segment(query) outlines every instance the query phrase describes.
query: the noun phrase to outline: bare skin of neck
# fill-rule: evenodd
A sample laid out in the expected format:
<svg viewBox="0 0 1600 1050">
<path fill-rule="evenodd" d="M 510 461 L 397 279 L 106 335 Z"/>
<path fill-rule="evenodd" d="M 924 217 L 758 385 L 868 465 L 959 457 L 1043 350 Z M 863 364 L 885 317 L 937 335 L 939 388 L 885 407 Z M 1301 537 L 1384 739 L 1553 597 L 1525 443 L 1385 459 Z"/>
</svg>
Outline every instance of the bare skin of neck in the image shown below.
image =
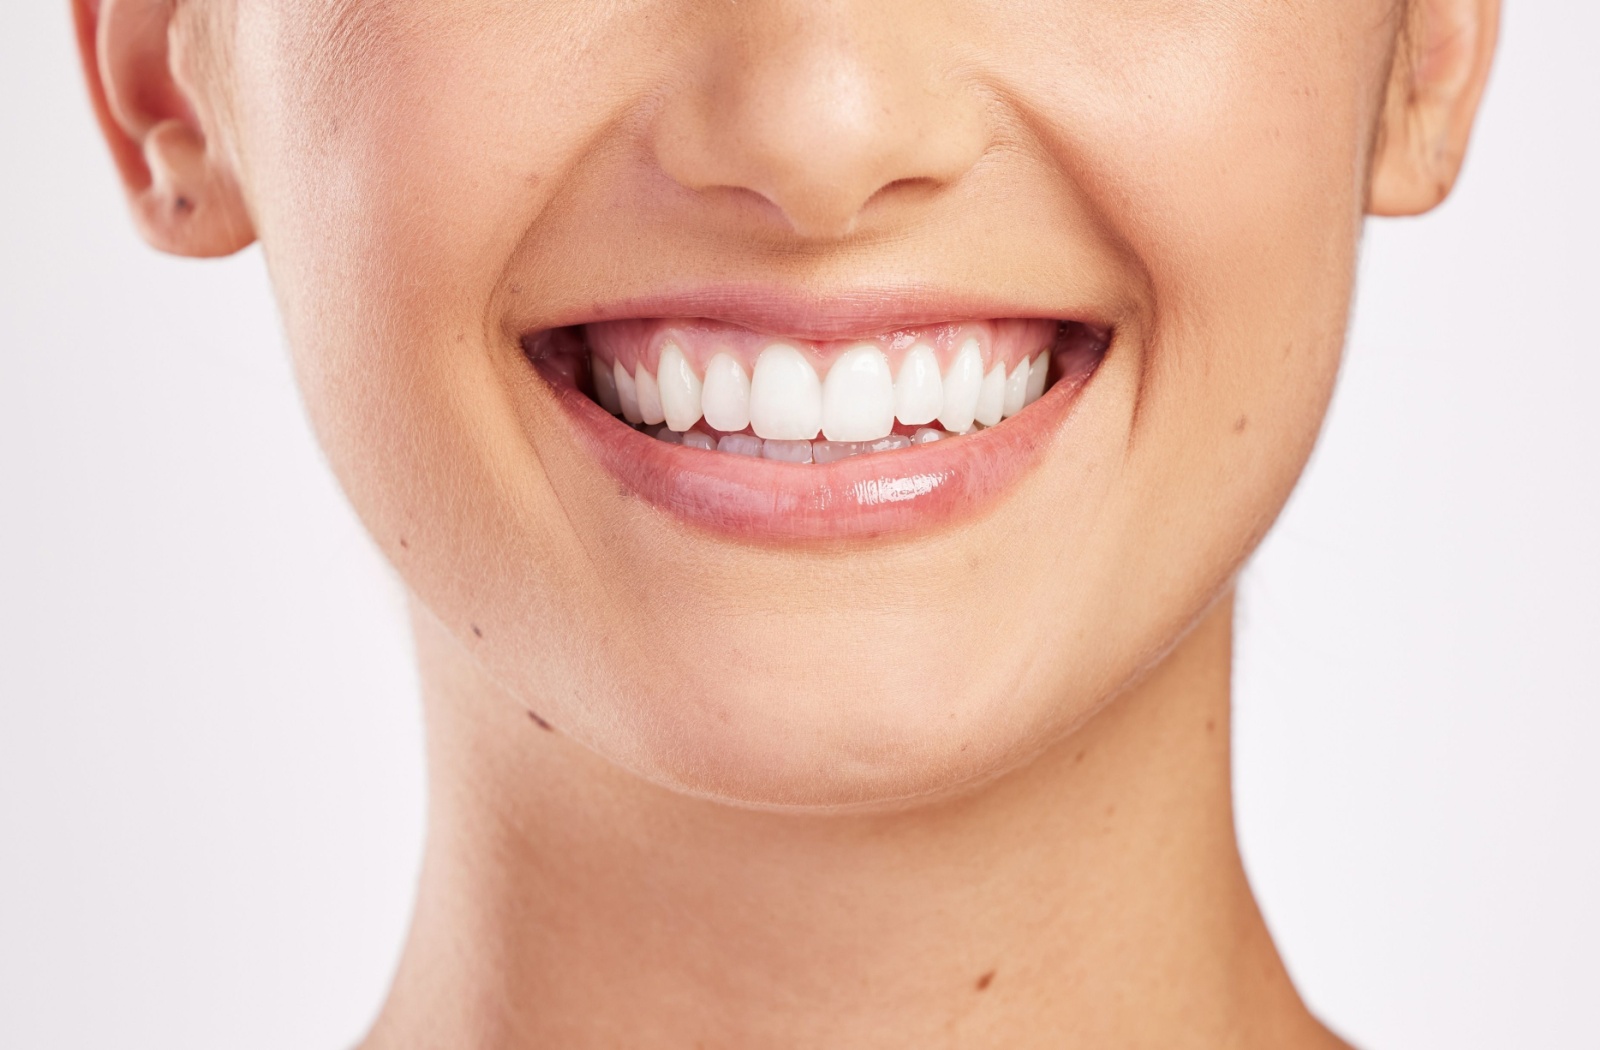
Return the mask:
<svg viewBox="0 0 1600 1050">
<path fill-rule="evenodd" d="M 431 785 L 428 843 L 414 924 L 390 998 L 365 1047 L 534 1048 L 1042 1047 L 1083 1048 L 1344 1047 L 1306 1011 L 1285 973 L 1247 884 L 1235 843 L 1230 782 L 1229 719 L 1232 601 L 1222 601 L 1141 684 L 1028 766 L 961 798 L 890 814 L 802 816 L 748 811 L 685 797 L 641 781 L 534 721 L 494 687 L 425 612 L 414 616 L 427 707 Z"/>
</svg>

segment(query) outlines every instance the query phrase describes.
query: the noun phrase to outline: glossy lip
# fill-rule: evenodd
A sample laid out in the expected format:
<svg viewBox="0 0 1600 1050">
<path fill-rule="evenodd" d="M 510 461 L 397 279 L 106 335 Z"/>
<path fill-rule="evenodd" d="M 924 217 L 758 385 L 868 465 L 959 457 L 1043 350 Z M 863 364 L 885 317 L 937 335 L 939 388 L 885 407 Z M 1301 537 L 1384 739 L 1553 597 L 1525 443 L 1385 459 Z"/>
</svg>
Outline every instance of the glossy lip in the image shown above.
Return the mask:
<svg viewBox="0 0 1600 1050">
<path fill-rule="evenodd" d="M 745 542 L 781 543 L 861 540 L 906 535 L 951 524 L 980 514 L 1035 467 L 1116 342 L 1113 337 L 1089 362 L 1077 361 L 1070 373 L 1062 374 L 1036 403 L 995 427 L 967 436 L 891 452 L 854 457 L 827 464 L 799 465 L 691 448 L 664 442 L 638 431 L 608 413 L 576 386 L 571 375 L 543 360 L 531 361 L 546 381 L 583 447 L 629 490 L 654 507 L 686 523 Z M 906 313 L 896 312 L 891 325 L 904 327 Z"/>
<path fill-rule="evenodd" d="M 813 289 L 799 296 L 791 288 L 755 283 L 732 283 L 716 285 L 695 285 L 644 296 L 623 297 L 612 301 L 575 304 L 535 318 L 514 319 L 508 328 L 512 335 L 603 321 L 642 318 L 696 318 L 734 325 L 769 335 L 819 341 L 845 339 L 961 319 L 1028 318 L 1070 319 L 1107 332 L 1116 329 L 1116 319 L 1090 303 L 1027 303 L 968 295 L 930 286 L 912 285 L 872 288 Z"/>
</svg>

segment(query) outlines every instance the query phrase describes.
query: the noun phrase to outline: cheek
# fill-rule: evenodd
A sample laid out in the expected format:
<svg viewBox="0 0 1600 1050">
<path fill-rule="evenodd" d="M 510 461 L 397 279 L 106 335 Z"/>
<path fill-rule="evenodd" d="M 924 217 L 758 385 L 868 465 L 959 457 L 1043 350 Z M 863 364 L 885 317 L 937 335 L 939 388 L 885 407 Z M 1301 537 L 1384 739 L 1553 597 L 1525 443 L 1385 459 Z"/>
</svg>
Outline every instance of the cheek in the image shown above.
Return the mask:
<svg viewBox="0 0 1600 1050">
<path fill-rule="evenodd" d="M 514 405 L 520 358 L 495 315 L 506 261 L 557 187 L 551 171 L 572 158 L 615 100 L 587 84 L 606 79 L 607 71 L 543 63 L 540 81 L 494 74 L 535 53 L 583 55 L 582 42 L 543 47 L 518 20 L 487 12 L 479 23 L 462 4 L 449 5 L 450 17 L 483 29 L 474 35 L 410 18 L 404 28 L 384 22 L 382 6 L 360 30 L 361 59 L 348 65 L 326 51 L 325 26 L 294 5 L 250 5 L 239 35 L 260 42 L 242 61 L 243 94 L 251 99 L 242 144 L 257 219 L 307 409 L 333 469 L 370 532 L 416 595 L 462 640 L 512 667 L 537 668 L 550 690 L 567 693 L 563 678 L 606 684 L 607 664 L 573 648 L 573 638 L 602 638 L 617 615 L 587 572 L 583 546 L 568 528 L 533 447 L 524 438 Z"/>
<path fill-rule="evenodd" d="M 1156 603 L 1173 604 L 1162 583 L 1200 590 L 1212 583 L 1205 574 L 1235 569 L 1279 511 L 1304 464 L 1321 426 L 1343 347 L 1362 221 L 1367 152 L 1387 50 L 1387 19 L 1374 3 L 1365 17 L 1344 4 L 1240 4 L 1210 23 L 1198 18 L 1189 33 L 1114 39 L 1110 28 L 1097 51 L 1108 59 L 1065 103 L 1074 115 L 1059 147 L 1094 158 L 1083 184 L 1142 270 L 1149 290 L 1148 336 L 1135 385 L 1119 510 L 1107 519 L 1137 526 L 1127 535 L 1154 564 L 1188 567 L 1190 573 L 1164 573 L 1153 591 Z M 1140 514 L 1140 507 L 1167 507 L 1168 514 Z"/>
<path fill-rule="evenodd" d="M 1121 672 L 1157 656 L 1230 581 L 1287 500 L 1319 432 L 1341 357 L 1362 220 L 1366 154 L 1387 54 L 1387 17 L 1381 6 L 1232 4 L 1212 22 L 1199 15 L 1185 34 L 1171 32 L 1172 4 L 1102 5 L 1103 16 L 1048 24 L 1006 22 L 1005 4 L 995 8 L 993 26 L 1013 39 L 1049 43 L 1014 50 L 1004 88 L 1034 104 L 1052 160 L 1133 261 L 1143 286 L 1144 309 L 1132 356 L 1110 380 L 1121 384 L 1126 417 L 1106 423 L 1106 444 L 1121 444 L 1105 492 L 1071 547 L 1058 548 L 1051 578 L 1071 583 L 1037 595 L 1040 620 L 1069 637 L 1091 624 L 1095 646 L 1043 642 L 1033 679 L 1058 696 L 1077 695 L 1076 683 L 1114 663 Z M 1058 456 L 1053 499 L 1063 509 L 1082 499 L 1081 474 Z M 1142 27 L 1135 12 L 1160 10 L 1164 19 Z M 1059 10 L 1080 16 L 1089 5 L 1065 4 Z"/>
</svg>

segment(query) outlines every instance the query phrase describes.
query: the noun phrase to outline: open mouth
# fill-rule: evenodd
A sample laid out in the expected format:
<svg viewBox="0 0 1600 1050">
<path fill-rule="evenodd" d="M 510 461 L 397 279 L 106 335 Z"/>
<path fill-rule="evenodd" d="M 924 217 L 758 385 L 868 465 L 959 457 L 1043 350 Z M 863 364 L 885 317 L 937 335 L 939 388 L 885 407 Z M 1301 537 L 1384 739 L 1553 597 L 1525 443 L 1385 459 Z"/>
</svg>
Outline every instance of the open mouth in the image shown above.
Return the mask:
<svg viewBox="0 0 1600 1050">
<path fill-rule="evenodd" d="M 848 339 L 792 339 L 713 319 L 649 319 L 604 321 L 535 331 L 522 339 L 523 352 L 576 416 L 595 453 L 645 499 L 698 523 L 780 538 L 881 534 L 973 509 L 1032 465 L 1052 425 L 1059 424 L 1111 346 L 1111 331 L 1081 322 L 1030 318 L 956 321 L 899 328 Z"/>
</svg>

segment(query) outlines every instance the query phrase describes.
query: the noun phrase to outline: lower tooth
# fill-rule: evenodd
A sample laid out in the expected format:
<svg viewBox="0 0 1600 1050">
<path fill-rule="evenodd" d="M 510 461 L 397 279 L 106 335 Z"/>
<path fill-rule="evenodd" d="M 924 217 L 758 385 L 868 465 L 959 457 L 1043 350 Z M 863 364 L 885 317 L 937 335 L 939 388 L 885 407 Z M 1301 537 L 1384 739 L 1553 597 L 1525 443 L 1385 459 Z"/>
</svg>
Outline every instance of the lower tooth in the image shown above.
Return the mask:
<svg viewBox="0 0 1600 1050">
<path fill-rule="evenodd" d="M 985 428 L 978 425 L 960 434 L 929 427 L 921 427 L 912 435 L 894 434 L 872 441 L 846 442 L 763 439 L 746 433 L 733 433 L 717 437 L 699 430 L 678 433 L 665 426 L 637 428 L 659 440 L 696 449 L 798 464 L 824 464 L 855 456 L 895 451 L 976 432 Z"/>
<path fill-rule="evenodd" d="M 765 440 L 762 447 L 762 455 L 769 460 L 803 464 L 810 464 L 813 460 L 813 442 L 803 441 Z"/>
<path fill-rule="evenodd" d="M 822 441 L 813 443 L 813 458 L 816 463 L 823 464 L 832 462 L 855 455 L 860 454 L 859 443 L 851 442 L 837 442 Z"/>
<path fill-rule="evenodd" d="M 762 455 L 763 440 L 758 437 L 742 434 L 729 434 L 722 437 L 716 445 L 719 451 L 733 454 L 758 457 Z"/>
<path fill-rule="evenodd" d="M 812 456 L 815 463 L 827 463 L 859 455 L 902 449 L 908 447 L 913 440 L 903 435 L 891 435 L 884 438 L 872 441 L 856 442 L 841 442 L 819 441 L 812 443 Z"/>
</svg>

